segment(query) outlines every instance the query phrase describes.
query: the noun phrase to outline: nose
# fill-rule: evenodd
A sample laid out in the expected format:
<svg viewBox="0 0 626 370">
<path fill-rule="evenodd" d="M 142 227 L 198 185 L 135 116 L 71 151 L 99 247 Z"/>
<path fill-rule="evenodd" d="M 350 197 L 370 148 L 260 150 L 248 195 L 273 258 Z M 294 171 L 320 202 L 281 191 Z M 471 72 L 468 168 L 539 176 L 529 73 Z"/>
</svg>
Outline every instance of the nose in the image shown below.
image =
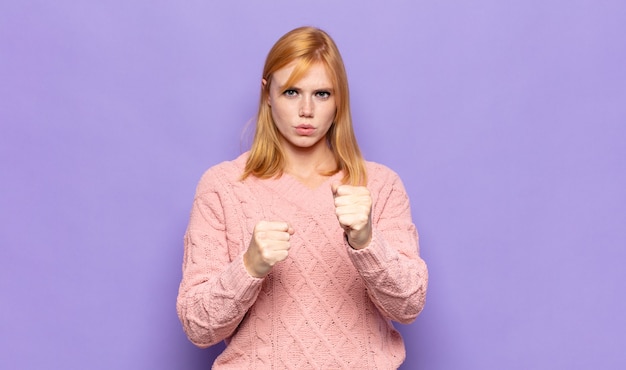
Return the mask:
<svg viewBox="0 0 626 370">
<path fill-rule="evenodd" d="M 301 117 L 313 117 L 313 113 L 314 109 L 312 97 L 306 97 L 306 96 L 302 98 L 300 106 L 299 115 Z"/>
</svg>

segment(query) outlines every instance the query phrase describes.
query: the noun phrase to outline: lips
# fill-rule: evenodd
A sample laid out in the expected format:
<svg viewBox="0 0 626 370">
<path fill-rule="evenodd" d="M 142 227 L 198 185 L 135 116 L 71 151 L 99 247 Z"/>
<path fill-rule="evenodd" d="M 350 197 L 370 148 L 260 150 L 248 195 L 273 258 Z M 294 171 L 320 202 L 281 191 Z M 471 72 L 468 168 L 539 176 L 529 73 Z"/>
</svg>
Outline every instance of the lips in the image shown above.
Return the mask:
<svg viewBox="0 0 626 370">
<path fill-rule="evenodd" d="M 295 127 L 297 134 L 304 136 L 308 136 L 312 134 L 315 130 L 314 126 L 306 124 L 302 124 Z"/>
</svg>

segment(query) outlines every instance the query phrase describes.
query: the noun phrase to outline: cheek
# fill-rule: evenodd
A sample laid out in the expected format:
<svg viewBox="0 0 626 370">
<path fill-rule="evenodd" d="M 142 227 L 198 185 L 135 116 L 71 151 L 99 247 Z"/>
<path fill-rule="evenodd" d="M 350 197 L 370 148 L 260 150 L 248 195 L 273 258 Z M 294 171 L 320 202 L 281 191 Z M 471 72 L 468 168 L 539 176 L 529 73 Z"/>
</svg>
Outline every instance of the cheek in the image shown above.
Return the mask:
<svg viewBox="0 0 626 370">
<path fill-rule="evenodd" d="M 276 127 L 281 130 L 285 127 L 290 125 L 290 121 L 292 120 L 289 109 L 282 104 L 275 104 L 271 106 L 271 110 L 272 118 Z"/>
<path fill-rule="evenodd" d="M 275 121 L 280 121 L 283 116 L 283 114 L 279 106 L 273 105 L 271 105 L 271 114 Z"/>
<path fill-rule="evenodd" d="M 325 120 L 330 122 L 330 123 L 334 122 L 334 121 L 336 117 L 336 113 L 337 111 L 335 107 L 330 107 L 326 110 L 325 111 Z"/>
<path fill-rule="evenodd" d="M 281 101 L 283 102 L 272 104 L 272 113 L 275 117 L 279 117 L 283 119 L 287 119 L 294 116 L 297 116 L 298 112 L 297 108 L 294 104 L 290 104 L 287 102 Z"/>
</svg>

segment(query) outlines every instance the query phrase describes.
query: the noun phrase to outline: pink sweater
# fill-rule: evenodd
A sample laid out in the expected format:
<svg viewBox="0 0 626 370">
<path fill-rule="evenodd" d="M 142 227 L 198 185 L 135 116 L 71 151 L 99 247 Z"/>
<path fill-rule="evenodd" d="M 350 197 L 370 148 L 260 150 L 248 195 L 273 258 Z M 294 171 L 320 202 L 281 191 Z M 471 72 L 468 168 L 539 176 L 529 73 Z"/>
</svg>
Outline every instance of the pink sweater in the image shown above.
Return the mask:
<svg viewBox="0 0 626 370">
<path fill-rule="evenodd" d="M 354 368 L 363 369 L 396 369 L 406 357 L 403 340 L 389 320 L 410 324 L 424 307 L 428 279 L 426 265 L 420 257 L 416 230 L 412 222 L 408 197 L 399 177 L 385 166 L 368 162 L 368 187 L 372 196 L 373 237 L 369 246 L 360 251 L 354 250 L 346 243 L 335 214 L 330 183 L 342 177 L 338 173 L 317 189 L 309 189 L 288 174 L 276 179 L 263 180 L 253 177 L 239 181 L 248 154 L 210 168 L 199 182 L 186 234 L 182 277 L 177 303 L 178 314 L 189 339 L 198 346 L 207 347 L 226 339 L 227 347 L 214 364 L 214 368 L 253 369 L 277 368 L 312 369 Z M 288 259 L 276 265 L 265 279 L 251 277 L 244 268 L 242 256 L 249 244 L 254 227 L 260 220 L 289 222 L 295 230 Z"/>
</svg>

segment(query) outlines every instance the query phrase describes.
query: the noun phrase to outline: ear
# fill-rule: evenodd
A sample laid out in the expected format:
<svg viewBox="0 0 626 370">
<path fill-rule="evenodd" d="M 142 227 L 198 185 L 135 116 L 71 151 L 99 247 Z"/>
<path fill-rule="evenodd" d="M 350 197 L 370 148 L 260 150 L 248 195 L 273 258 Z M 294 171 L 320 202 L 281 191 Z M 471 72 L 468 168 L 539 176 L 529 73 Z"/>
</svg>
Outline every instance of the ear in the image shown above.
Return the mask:
<svg viewBox="0 0 626 370">
<path fill-rule="evenodd" d="M 266 89 L 267 87 L 267 80 L 264 78 L 262 78 L 262 89 Z M 269 106 L 271 106 L 269 92 L 268 90 L 266 101 Z"/>
</svg>

